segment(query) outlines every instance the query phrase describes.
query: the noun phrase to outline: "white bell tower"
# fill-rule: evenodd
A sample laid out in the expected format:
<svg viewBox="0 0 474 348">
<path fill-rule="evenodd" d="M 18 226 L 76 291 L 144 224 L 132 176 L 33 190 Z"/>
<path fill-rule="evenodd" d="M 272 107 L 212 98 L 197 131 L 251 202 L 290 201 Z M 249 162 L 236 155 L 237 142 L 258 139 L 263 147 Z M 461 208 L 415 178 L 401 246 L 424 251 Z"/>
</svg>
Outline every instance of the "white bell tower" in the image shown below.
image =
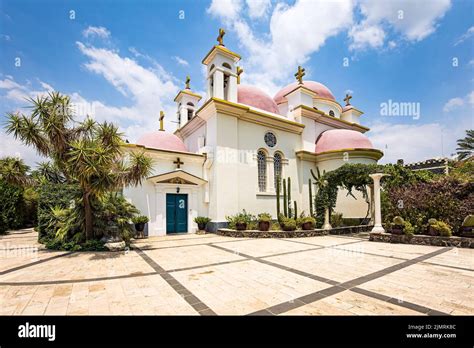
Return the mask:
<svg viewBox="0 0 474 348">
<path fill-rule="evenodd" d="M 196 112 L 198 103 L 202 97 L 199 95 L 191 91 L 190 86 L 190 77 L 187 75 L 185 89 L 180 91 L 174 100 L 177 104 L 177 108 L 178 124 L 179 124 L 178 128 L 182 127 L 194 117 Z"/>
<path fill-rule="evenodd" d="M 219 44 L 214 46 L 202 61 L 203 64 L 207 66 L 207 99 L 214 98 L 221 99 L 237 103 L 237 80 L 238 76 L 236 63 L 242 58 L 237 54 L 231 51 L 224 46 L 223 39 L 225 32 L 223 29 L 219 29 L 219 35 L 217 39 Z"/>
</svg>

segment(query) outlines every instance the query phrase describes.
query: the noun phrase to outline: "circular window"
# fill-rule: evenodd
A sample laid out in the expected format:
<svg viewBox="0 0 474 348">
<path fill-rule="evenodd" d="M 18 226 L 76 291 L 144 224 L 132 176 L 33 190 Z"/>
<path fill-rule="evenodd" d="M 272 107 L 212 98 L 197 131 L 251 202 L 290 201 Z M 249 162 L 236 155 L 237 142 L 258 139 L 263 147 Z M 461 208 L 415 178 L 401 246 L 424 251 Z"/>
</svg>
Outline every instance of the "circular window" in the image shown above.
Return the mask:
<svg viewBox="0 0 474 348">
<path fill-rule="evenodd" d="M 271 132 L 267 132 L 264 137 L 264 140 L 267 146 L 272 147 L 274 147 L 276 145 L 277 139 L 276 141 L 276 136 Z"/>
</svg>

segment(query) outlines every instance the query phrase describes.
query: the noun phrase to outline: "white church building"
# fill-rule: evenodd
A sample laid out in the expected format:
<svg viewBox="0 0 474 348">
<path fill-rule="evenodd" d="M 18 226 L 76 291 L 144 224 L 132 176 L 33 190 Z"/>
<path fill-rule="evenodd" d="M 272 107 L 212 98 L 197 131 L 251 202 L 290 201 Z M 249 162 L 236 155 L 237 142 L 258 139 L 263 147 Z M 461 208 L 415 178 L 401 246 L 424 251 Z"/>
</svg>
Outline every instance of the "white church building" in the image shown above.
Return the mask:
<svg viewBox="0 0 474 348">
<path fill-rule="evenodd" d="M 318 167 L 321 172 L 334 170 L 346 163 L 376 163 L 384 154 L 374 147 L 365 134 L 369 129 L 360 124 L 362 112 L 350 104 L 350 96 L 346 96 L 344 105 L 339 103 L 328 87 L 318 82 L 303 80 L 304 70 L 299 67 L 295 75 L 297 81 L 284 87 L 272 98 L 259 88 L 240 83 L 241 67 L 237 66 L 241 57 L 224 46 L 222 29 L 218 38 L 218 42 L 201 61 L 207 68 L 207 92 L 205 100 L 190 89 L 188 77 L 185 88 L 176 95 L 178 129 L 171 133 L 164 130 L 162 113 L 160 129 L 144 135 L 134 144 L 127 144 L 126 148 L 131 151 L 143 151 L 154 160 L 154 173 L 139 186 L 124 188 L 124 195 L 145 215 L 149 216 L 148 235 L 153 236 L 196 231 L 197 227 L 193 220 L 196 216 L 205 216 L 213 219 L 208 228 L 213 230 L 226 225 L 226 216 L 235 214 L 243 210 L 255 214 L 268 212 L 276 219 L 276 177 L 286 178 L 291 176 L 292 186 L 291 198 L 297 202 L 299 211 L 309 214 L 309 180 L 312 176 L 310 170 Z M 367 204 L 360 196 L 356 200 L 340 190 L 335 211 L 342 213 L 344 217 L 353 218 L 365 217 L 368 209 Z"/>
</svg>

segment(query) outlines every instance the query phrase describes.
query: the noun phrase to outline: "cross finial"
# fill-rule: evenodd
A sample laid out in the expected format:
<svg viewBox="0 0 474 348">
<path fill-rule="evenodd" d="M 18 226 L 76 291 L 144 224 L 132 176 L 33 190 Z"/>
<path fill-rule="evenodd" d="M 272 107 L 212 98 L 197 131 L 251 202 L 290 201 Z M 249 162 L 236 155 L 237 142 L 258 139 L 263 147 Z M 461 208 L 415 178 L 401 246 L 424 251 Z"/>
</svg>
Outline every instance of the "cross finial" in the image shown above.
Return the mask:
<svg viewBox="0 0 474 348">
<path fill-rule="evenodd" d="M 219 29 L 219 34 L 217 38 L 217 40 L 219 44 L 219 45 L 224 46 L 225 46 L 223 42 L 223 38 L 225 34 L 225 30 L 222 28 Z"/>
<path fill-rule="evenodd" d="M 179 157 L 177 157 L 177 160 L 173 162 L 173 163 L 177 165 L 177 169 L 180 169 L 180 166 L 184 164 L 185 163 L 181 161 Z"/>
<path fill-rule="evenodd" d="M 190 75 L 186 76 L 185 85 L 185 89 L 190 89 L 190 81 L 191 81 L 189 76 Z"/>
<path fill-rule="evenodd" d="M 300 66 L 298 66 L 298 70 L 296 74 L 294 75 L 298 81 L 298 82 L 300 85 L 303 84 L 303 76 L 305 76 L 305 69 Z"/>
<path fill-rule="evenodd" d="M 353 97 L 351 96 L 350 95 L 346 93 L 346 97 L 343 99 L 346 103 L 346 106 L 350 105 L 350 99 Z"/>
<path fill-rule="evenodd" d="M 240 76 L 244 71 L 244 69 L 238 66 L 237 69 L 237 84 L 240 84 Z"/>
<path fill-rule="evenodd" d="M 160 115 L 159 119 L 160 123 L 160 131 L 164 131 L 164 118 L 165 116 L 164 111 L 160 111 Z"/>
</svg>

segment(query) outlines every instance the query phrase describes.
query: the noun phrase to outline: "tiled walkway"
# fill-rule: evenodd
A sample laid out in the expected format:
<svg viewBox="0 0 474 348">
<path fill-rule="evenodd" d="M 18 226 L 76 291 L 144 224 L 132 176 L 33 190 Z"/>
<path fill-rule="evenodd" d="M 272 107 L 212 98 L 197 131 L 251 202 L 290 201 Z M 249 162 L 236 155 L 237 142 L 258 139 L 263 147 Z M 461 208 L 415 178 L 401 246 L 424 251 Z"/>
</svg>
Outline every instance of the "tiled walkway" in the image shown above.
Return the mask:
<svg viewBox="0 0 474 348">
<path fill-rule="evenodd" d="M 251 315 L 407 315 L 474 314 L 474 250 L 368 242 L 363 236 L 328 236 L 292 239 L 238 239 L 212 235 L 181 235 L 135 240 L 134 249 L 127 252 L 55 252 L 46 250 L 36 242 L 37 234 L 31 230 L 22 230 L 0 238 L 0 315 L 25 314 L 67 315 L 134 314 L 225 315 L 230 314 Z"/>
</svg>

